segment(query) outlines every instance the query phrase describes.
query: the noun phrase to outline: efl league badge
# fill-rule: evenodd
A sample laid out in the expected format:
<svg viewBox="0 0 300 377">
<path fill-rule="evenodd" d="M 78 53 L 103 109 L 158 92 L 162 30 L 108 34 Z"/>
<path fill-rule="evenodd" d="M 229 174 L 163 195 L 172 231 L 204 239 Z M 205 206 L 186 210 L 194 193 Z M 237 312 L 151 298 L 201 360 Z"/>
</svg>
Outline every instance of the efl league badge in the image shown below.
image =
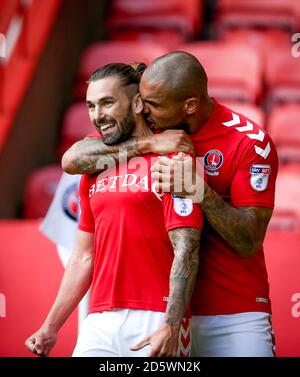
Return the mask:
<svg viewBox="0 0 300 377">
<path fill-rule="evenodd" d="M 71 219 L 75 221 L 78 221 L 79 215 L 79 203 L 78 186 L 76 182 L 67 188 L 66 188 L 66 189 L 62 199 L 62 205 L 64 213 Z"/>
<path fill-rule="evenodd" d="M 223 156 L 221 152 L 217 150 L 211 150 L 207 152 L 204 157 L 204 163 L 206 171 L 207 174 L 210 175 L 215 176 L 219 175 L 219 172 L 217 171 L 221 166 L 223 162 Z"/>
<path fill-rule="evenodd" d="M 187 216 L 189 216 L 193 211 L 193 204 L 192 199 L 188 198 L 181 197 L 174 194 L 172 194 L 173 201 L 174 205 L 174 209 L 177 214 L 184 217 Z"/>
<path fill-rule="evenodd" d="M 269 176 L 271 173 L 271 166 L 269 165 L 264 165 L 256 164 L 251 166 L 250 171 L 251 177 L 250 175 L 250 180 L 251 186 L 254 190 L 259 191 L 263 191 L 267 188 Z"/>
</svg>

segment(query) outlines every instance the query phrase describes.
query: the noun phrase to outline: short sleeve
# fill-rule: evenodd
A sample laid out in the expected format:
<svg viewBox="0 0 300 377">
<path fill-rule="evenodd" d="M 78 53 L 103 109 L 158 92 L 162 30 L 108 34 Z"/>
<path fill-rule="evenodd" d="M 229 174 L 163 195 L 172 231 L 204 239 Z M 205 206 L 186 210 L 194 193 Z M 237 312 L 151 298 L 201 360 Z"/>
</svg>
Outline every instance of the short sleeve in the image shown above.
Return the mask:
<svg viewBox="0 0 300 377">
<path fill-rule="evenodd" d="M 266 135 L 263 146 L 259 146 L 254 143 L 250 144 L 238 162 L 237 169 L 231 185 L 231 200 L 233 206 L 254 206 L 274 208 L 275 190 L 275 185 L 278 169 L 278 156 L 274 144 L 267 134 Z"/>
<path fill-rule="evenodd" d="M 94 223 L 94 218 L 93 214 L 91 210 L 89 198 L 89 178 L 86 174 L 81 177 L 79 188 L 80 207 L 81 211 L 78 225 L 78 229 L 79 229 L 86 232 L 94 233 L 95 226 Z"/>
<path fill-rule="evenodd" d="M 164 213 L 166 230 L 169 231 L 176 228 L 188 227 L 197 229 L 200 231 L 202 230 L 203 222 L 203 216 L 202 211 L 199 205 L 195 203 L 189 198 L 179 197 L 173 194 L 168 193 L 164 193 L 162 198 Z"/>
<path fill-rule="evenodd" d="M 203 215 L 202 210 L 198 204 L 193 203 L 192 199 L 178 196 L 174 194 L 166 193 L 162 196 L 163 207 L 164 211 L 165 224 L 167 231 L 177 228 L 182 227 L 189 227 L 197 229 L 201 231 L 203 226 Z M 167 155 L 168 158 L 172 158 L 179 154 L 175 152 Z M 190 154 L 184 153 L 182 158 L 189 157 L 193 158 Z"/>
</svg>

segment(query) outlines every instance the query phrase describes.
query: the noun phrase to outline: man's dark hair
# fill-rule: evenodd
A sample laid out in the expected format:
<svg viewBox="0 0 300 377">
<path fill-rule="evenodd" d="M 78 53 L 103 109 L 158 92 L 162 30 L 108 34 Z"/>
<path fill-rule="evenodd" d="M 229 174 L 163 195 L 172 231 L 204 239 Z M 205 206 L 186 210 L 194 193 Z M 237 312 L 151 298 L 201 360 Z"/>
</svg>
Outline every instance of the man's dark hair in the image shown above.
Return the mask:
<svg viewBox="0 0 300 377">
<path fill-rule="evenodd" d="M 120 82 L 122 86 L 126 86 L 134 84 L 139 85 L 140 79 L 144 71 L 148 67 L 143 63 L 123 64 L 125 63 L 111 63 L 99 68 L 92 73 L 88 81 L 88 83 L 96 81 L 105 78 L 114 76 L 118 76 L 120 78 Z"/>
</svg>

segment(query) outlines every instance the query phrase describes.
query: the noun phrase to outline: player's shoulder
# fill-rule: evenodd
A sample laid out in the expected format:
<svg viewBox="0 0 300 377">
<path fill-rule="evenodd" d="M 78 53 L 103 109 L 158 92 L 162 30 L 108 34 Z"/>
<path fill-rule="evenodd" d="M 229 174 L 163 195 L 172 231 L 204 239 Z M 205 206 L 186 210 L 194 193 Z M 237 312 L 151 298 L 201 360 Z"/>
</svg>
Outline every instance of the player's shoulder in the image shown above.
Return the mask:
<svg viewBox="0 0 300 377">
<path fill-rule="evenodd" d="M 224 105 L 220 105 L 222 108 L 221 115 L 219 119 L 219 127 L 222 127 L 225 133 L 230 133 L 231 141 L 235 140 L 244 144 L 258 144 L 266 142 L 273 144 L 269 134 L 263 127 L 255 122 L 244 114 L 241 113 Z"/>
<path fill-rule="evenodd" d="M 223 127 L 224 131 L 230 139 L 230 143 L 235 150 L 236 155 L 252 154 L 262 156 L 265 160 L 271 153 L 276 159 L 276 148 L 269 134 L 265 129 L 243 114 L 221 104 L 222 108 L 222 116 L 220 119 L 219 127 Z"/>
<path fill-rule="evenodd" d="M 233 108 L 228 107 L 220 104 L 219 119 L 219 124 L 224 130 L 233 131 L 237 136 L 242 138 L 246 136 L 249 138 L 248 134 L 252 134 L 262 132 L 268 135 L 261 125 L 259 125 L 254 121 L 241 112 L 237 111 Z M 255 140 L 255 137 L 249 137 Z"/>
</svg>

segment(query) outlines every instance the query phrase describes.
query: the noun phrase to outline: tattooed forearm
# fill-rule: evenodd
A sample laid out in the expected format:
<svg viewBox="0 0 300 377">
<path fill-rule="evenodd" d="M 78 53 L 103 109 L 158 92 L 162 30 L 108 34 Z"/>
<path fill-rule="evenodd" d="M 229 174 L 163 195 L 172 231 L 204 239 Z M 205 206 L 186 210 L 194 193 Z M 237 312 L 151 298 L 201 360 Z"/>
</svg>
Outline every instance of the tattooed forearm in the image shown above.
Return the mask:
<svg viewBox="0 0 300 377">
<path fill-rule="evenodd" d="M 233 207 L 227 203 L 213 190 L 205 183 L 205 189 L 204 200 L 200 203 L 206 218 L 210 224 L 228 244 L 230 246 L 243 257 L 250 257 L 259 249 L 263 242 L 268 224 L 272 214 L 272 209 L 263 207 Z"/>
<path fill-rule="evenodd" d="M 172 243 L 174 251 L 174 258 L 170 275 L 170 284 L 169 297 L 165 317 L 166 322 L 172 325 L 179 325 L 184 316 L 193 291 L 197 274 L 199 261 L 200 233 L 197 229 L 191 228 L 179 228 L 169 231 L 169 237 Z"/>
<path fill-rule="evenodd" d="M 142 139 L 132 138 L 117 145 L 108 146 L 104 144 L 102 140 L 94 138 L 88 138 L 79 141 L 72 146 L 68 151 L 66 151 L 62 159 L 62 167 L 65 172 L 69 174 L 90 174 L 104 171 L 110 166 L 118 164 L 119 160 L 126 157 L 131 158 L 145 153 L 144 146 L 146 139 Z"/>
</svg>

